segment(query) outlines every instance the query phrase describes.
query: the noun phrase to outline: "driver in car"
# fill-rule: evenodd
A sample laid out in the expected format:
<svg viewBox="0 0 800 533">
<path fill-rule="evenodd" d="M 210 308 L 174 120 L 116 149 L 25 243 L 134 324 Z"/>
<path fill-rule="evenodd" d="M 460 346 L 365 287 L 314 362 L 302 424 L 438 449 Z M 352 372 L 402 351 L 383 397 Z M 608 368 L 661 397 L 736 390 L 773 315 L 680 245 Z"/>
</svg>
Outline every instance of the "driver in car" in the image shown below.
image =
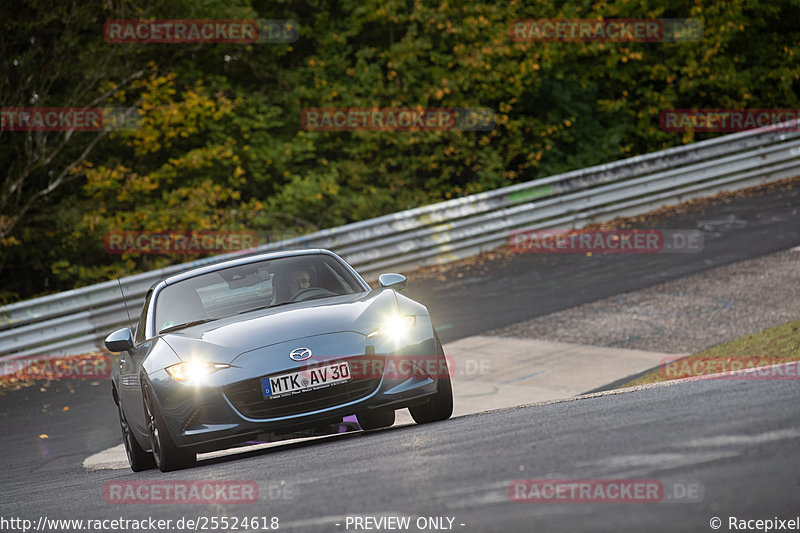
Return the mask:
<svg viewBox="0 0 800 533">
<path fill-rule="evenodd" d="M 302 269 L 293 272 L 290 274 L 289 279 L 290 298 L 293 299 L 299 292 L 312 286 L 312 278 L 311 273 L 307 270 Z"/>
</svg>

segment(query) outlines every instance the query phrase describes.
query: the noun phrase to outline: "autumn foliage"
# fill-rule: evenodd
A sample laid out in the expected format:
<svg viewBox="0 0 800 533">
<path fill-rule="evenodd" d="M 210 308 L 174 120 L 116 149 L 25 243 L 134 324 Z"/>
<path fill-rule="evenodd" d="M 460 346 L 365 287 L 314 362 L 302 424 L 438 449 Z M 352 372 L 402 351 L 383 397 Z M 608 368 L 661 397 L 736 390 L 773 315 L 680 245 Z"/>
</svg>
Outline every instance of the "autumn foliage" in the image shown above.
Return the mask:
<svg viewBox="0 0 800 533">
<path fill-rule="evenodd" d="M 40 95 L 35 105 L 64 106 L 93 103 L 135 109 L 135 127 L 106 133 L 84 157 L 84 150 L 98 133 L 76 131 L 65 148 L 20 181 L 40 133 L 1 132 L 0 162 L 5 170 L 0 195 L 0 296 L 5 302 L 92 283 L 186 260 L 184 255 L 108 254 L 102 237 L 109 231 L 163 231 L 244 230 L 284 236 L 295 235 L 707 138 L 718 134 L 661 130 L 658 118 L 663 109 L 710 108 L 800 108 L 800 24 L 800 12 L 794 2 L 715 1 L 543 2 L 434 2 L 387 0 L 289 1 L 269 4 L 249 1 L 173 2 L 133 1 L 119 7 L 93 0 L 61 18 L 75 20 L 60 27 L 45 14 L 61 9 L 28 0 L 21 11 L 0 7 L 3 42 L 2 106 L 29 107 L 32 93 Z M 146 44 L 106 42 L 102 31 L 106 19 L 290 19 L 298 22 L 300 37 L 293 43 Z M 511 40 L 508 27 L 512 20 L 535 19 L 696 19 L 703 23 L 704 37 L 698 42 L 543 42 Z M 308 131 L 301 126 L 302 111 L 311 108 L 491 108 L 497 124 L 489 131 L 442 130 L 402 131 Z M 51 191 L 38 195 L 66 168 L 69 175 Z M 42 156 L 67 134 L 53 132 Z M 79 84 L 88 84 L 79 102 L 71 101 Z M 23 90 L 13 91 L 28 74 L 35 81 Z M 40 36 L 42 51 L 30 43 L 30 35 Z M 51 47 L 63 55 L 46 54 Z M 36 200 L 24 211 L 28 197 Z"/>
</svg>

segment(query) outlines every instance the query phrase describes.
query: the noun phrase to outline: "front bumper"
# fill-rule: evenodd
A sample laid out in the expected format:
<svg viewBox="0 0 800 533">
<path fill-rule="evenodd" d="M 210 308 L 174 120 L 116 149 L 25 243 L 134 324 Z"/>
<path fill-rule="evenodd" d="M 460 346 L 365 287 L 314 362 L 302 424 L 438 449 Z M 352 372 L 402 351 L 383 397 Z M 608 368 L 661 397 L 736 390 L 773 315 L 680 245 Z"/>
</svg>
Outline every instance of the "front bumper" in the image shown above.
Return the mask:
<svg viewBox="0 0 800 533">
<path fill-rule="evenodd" d="M 231 367 L 207 376 L 203 382 L 190 384 L 175 381 L 162 369 L 148 376 L 172 438 L 178 446 L 214 449 L 214 442 L 221 447 L 237 440 L 247 440 L 263 434 L 280 435 L 339 423 L 344 417 L 366 410 L 385 408 L 397 409 L 425 402 L 437 389 L 437 376 L 419 363 L 420 359 L 442 358 L 430 327 L 430 335 L 417 335 L 401 345 L 387 343 L 353 332 L 323 335 L 282 343 L 241 355 L 234 360 Z M 351 381 L 282 397 L 265 399 L 261 394 L 260 379 L 298 370 L 309 363 L 293 363 L 286 355 L 299 344 L 310 348 L 316 354 L 328 354 L 316 357 L 317 364 L 325 364 L 335 361 L 348 361 L 351 369 L 356 370 Z M 397 368 L 414 369 L 410 372 L 395 372 Z"/>
</svg>

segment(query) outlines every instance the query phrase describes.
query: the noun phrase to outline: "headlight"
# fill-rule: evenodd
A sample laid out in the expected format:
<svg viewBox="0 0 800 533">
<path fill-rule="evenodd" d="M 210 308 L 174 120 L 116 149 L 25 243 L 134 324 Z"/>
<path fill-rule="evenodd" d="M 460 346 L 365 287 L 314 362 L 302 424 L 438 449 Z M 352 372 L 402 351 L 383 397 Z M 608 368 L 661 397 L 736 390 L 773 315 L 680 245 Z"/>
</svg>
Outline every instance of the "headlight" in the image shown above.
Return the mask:
<svg viewBox="0 0 800 533">
<path fill-rule="evenodd" d="M 231 367 L 227 364 L 202 362 L 194 361 L 189 361 L 176 364 L 165 368 L 172 378 L 178 381 L 182 381 L 198 379 L 213 373 L 221 369 Z"/>
<path fill-rule="evenodd" d="M 407 316 L 393 316 L 384 321 L 381 326 L 367 335 L 368 338 L 379 336 L 386 336 L 396 340 L 398 340 L 405 336 L 415 325 L 415 316 L 409 315 Z"/>
</svg>

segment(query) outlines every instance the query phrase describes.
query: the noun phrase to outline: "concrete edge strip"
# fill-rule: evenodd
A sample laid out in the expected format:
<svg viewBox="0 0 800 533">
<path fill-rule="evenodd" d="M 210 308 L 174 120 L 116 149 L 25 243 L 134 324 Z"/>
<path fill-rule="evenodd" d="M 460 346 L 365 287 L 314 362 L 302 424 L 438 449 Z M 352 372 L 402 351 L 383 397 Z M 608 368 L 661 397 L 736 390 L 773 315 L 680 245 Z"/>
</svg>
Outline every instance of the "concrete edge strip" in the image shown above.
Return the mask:
<svg viewBox="0 0 800 533">
<path fill-rule="evenodd" d="M 798 369 L 792 374 L 783 374 L 792 376 L 796 379 L 800 379 L 800 361 L 792 361 L 794 362 L 779 363 L 771 365 L 739 370 L 668 380 L 659 382 L 584 394 L 567 398 L 522 404 L 514 407 L 494 409 L 460 416 L 456 418 L 480 415 L 522 408 L 541 406 L 583 400 L 629 393 L 679 384 L 688 382 L 726 379 L 726 380 L 747 374 L 758 373 L 768 369 L 774 369 L 794 364 Z"/>
</svg>

